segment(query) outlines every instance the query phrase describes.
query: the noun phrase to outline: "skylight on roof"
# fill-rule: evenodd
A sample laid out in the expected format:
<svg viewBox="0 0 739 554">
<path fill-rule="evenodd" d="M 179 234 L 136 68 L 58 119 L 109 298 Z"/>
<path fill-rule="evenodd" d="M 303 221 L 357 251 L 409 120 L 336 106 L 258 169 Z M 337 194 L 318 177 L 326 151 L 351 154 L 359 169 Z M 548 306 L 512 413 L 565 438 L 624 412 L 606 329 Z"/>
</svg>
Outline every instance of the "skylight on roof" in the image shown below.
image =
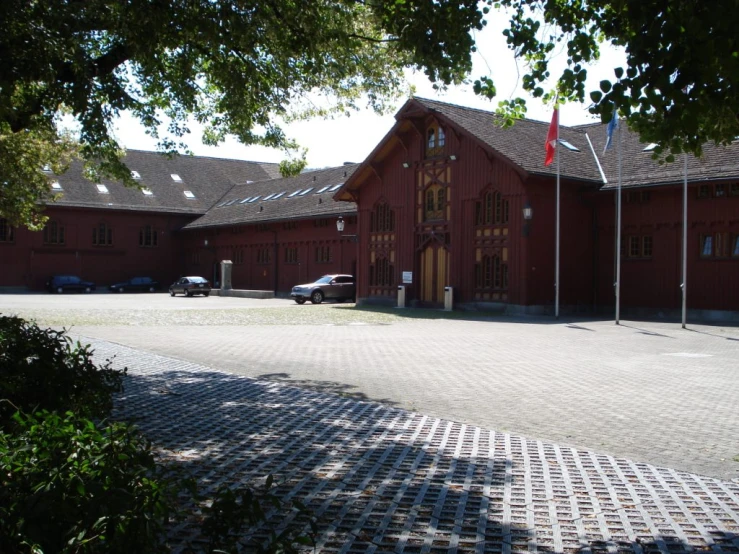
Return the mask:
<svg viewBox="0 0 739 554">
<path fill-rule="evenodd" d="M 333 192 L 337 190 L 341 187 L 342 187 L 344 183 L 339 183 L 339 184 L 332 186 L 329 190 L 329 192 Z"/>
<path fill-rule="evenodd" d="M 242 204 L 246 203 L 250 201 L 252 197 L 247 197 L 245 198 L 238 203 Z"/>
<path fill-rule="evenodd" d="M 56 190 L 59 191 L 63 190 L 61 184 L 60 185 L 59 181 L 53 181 L 51 184 L 51 186 L 52 190 Z"/>
<path fill-rule="evenodd" d="M 45 164 L 42 169 L 42 172 L 47 173 L 52 173 L 52 169 L 50 165 L 51 164 Z"/>
<path fill-rule="evenodd" d="M 299 189 L 293 192 L 289 195 L 288 194 L 288 198 L 291 198 L 297 195 L 303 191 L 300 189 Z"/>
<path fill-rule="evenodd" d="M 650 152 L 654 150 L 657 146 L 657 143 L 650 143 L 650 144 L 646 146 L 643 150 L 643 152 Z"/>
<path fill-rule="evenodd" d="M 99 193 L 104 194 L 108 194 L 109 192 L 108 188 L 103 184 L 96 184 L 97 189 Z"/>
<path fill-rule="evenodd" d="M 183 193 L 186 198 L 190 199 L 194 199 L 195 197 L 195 195 L 191 192 L 193 191 L 185 190 Z"/>
<path fill-rule="evenodd" d="M 232 205 L 236 202 L 237 202 L 238 199 L 233 199 L 229 201 L 225 204 L 228 206 Z"/>
<path fill-rule="evenodd" d="M 275 200 L 281 197 L 285 194 L 286 191 L 282 191 L 284 192 L 281 192 L 272 197 L 272 200 Z"/>
<path fill-rule="evenodd" d="M 314 187 L 309 187 L 311 188 L 306 189 L 298 194 L 301 196 L 303 196 L 305 195 L 314 189 Z"/>
<path fill-rule="evenodd" d="M 249 202 L 250 203 L 256 202 L 257 200 L 261 198 L 261 196 L 256 196 L 252 198 Z"/>
<path fill-rule="evenodd" d="M 132 169 L 131 173 L 131 177 L 136 180 L 140 180 L 141 178 L 141 176 L 139 172 L 137 171 L 133 171 Z"/>
<path fill-rule="evenodd" d="M 182 178 L 177 174 L 171 174 L 171 177 L 173 181 L 178 182 L 182 182 Z"/>
<path fill-rule="evenodd" d="M 268 200 L 272 198 L 273 197 L 275 193 L 273 193 L 269 194 L 270 195 L 264 197 L 264 200 Z"/>
<path fill-rule="evenodd" d="M 580 149 L 579 149 L 575 146 L 569 142 L 563 139 L 559 139 L 559 143 L 571 151 L 580 152 Z"/>
<path fill-rule="evenodd" d="M 143 188 L 142 191 L 145 196 L 153 196 L 153 192 L 148 188 Z"/>
<path fill-rule="evenodd" d="M 322 193 L 326 191 L 330 188 L 330 184 L 329 186 L 325 186 L 320 189 L 317 192 L 316 190 L 316 194 L 318 194 Z"/>
</svg>

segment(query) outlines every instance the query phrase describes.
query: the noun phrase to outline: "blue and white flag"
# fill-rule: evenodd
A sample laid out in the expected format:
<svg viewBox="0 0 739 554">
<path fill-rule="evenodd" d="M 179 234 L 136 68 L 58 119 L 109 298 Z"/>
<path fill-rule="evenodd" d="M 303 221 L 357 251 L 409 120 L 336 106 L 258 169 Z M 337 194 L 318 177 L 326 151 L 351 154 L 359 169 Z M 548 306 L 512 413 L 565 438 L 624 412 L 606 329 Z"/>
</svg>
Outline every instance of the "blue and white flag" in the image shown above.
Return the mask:
<svg viewBox="0 0 739 554">
<path fill-rule="evenodd" d="M 607 127 L 607 138 L 603 153 L 604 153 L 612 147 L 613 143 L 613 135 L 615 131 L 618 127 L 618 120 L 617 111 L 614 105 L 612 118 Z"/>
</svg>

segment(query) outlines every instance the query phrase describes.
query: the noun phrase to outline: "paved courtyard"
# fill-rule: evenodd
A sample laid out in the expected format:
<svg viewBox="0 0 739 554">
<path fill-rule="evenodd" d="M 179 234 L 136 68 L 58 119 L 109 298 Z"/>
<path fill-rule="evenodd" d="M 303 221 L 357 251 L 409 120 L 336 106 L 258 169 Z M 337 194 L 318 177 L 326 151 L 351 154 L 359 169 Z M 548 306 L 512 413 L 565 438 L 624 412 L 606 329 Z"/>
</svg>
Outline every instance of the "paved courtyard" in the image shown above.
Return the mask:
<svg viewBox="0 0 739 554">
<path fill-rule="evenodd" d="M 87 296 L 0 295 L 0 312 L 30 315 L 55 326 L 74 324 L 72 332 L 93 341 L 99 356 L 117 355 L 116 362 L 132 370 L 120 409 L 134 415 L 157 444 L 209 482 L 248 482 L 272 471 L 279 478 L 281 494 L 306 501 L 321 520 L 320 552 L 448 552 L 581 551 L 685 552 L 697 549 L 739 553 L 739 363 L 739 329 L 728 327 L 644 323 L 502 319 L 419 319 L 411 312 L 380 313 L 353 309 L 350 305 L 297 306 L 285 300 L 171 299 L 162 295 L 124 296 L 99 294 Z"/>
</svg>

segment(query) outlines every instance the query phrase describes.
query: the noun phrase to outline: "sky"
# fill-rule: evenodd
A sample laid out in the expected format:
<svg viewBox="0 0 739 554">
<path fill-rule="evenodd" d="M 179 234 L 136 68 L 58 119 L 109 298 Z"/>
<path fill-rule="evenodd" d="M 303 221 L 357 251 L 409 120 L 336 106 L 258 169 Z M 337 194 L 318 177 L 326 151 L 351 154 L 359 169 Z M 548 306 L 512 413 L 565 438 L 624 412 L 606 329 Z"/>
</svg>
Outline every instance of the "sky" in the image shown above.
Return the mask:
<svg viewBox="0 0 739 554">
<path fill-rule="evenodd" d="M 439 94 L 423 74 L 407 74 L 408 80 L 415 88 L 416 96 L 492 111 L 497 108 L 498 101 L 521 96 L 527 100 L 528 118 L 546 121 L 551 119 L 552 107 L 544 105 L 541 100 L 528 97 L 520 87 L 520 77 L 525 71 L 521 61 L 517 63 L 512 52 L 507 47 L 502 33 L 507 21 L 506 16 L 498 16 L 496 22 L 490 22 L 483 31 L 476 34 L 477 51 L 474 55 L 470 82 L 484 74 L 494 79 L 498 95 L 492 102 L 474 94 L 471 83 L 452 87 Z M 379 115 L 368 109 L 332 120 L 316 119 L 292 123 L 284 127 L 286 134 L 308 150 L 307 155 L 308 167 L 315 168 L 339 166 L 346 162 L 362 162 L 392 127 L 395 121 L 393 115 Z M 196 155 L 276 163 L 286 158 L 284 151 L 257 146 L 245 146 L 230 138 L 217 147 L 203 145 L 200 139 L 200 128 L 192 122 L 187 147 Z M 148 136 L 134 118 L 124 114 L 118 121 L 114 132 L 120 144 L 129 149 L 156 150 L 156 140 Z M 598 64 L 588 68 L 587 91 L 596 89 L 600 80 L 613 78 L 615 67 L 624 66 L 625 56 L 623 52 L 610 47 L 604 47 Z M 587 111 L 587 104 L 567 104 L 560 109 L 560 125 L 573 125 L 591 122 L 595 120 Z M 554 58 L 552 74 L 557 76 L 564 67 L 566 56 L 561 53 Z M 407 98 L 402 98 L 397 102 L 396 111 L 403 105 Z M 545 140 L 542 136 L 542 149 Z"/>
</svg>

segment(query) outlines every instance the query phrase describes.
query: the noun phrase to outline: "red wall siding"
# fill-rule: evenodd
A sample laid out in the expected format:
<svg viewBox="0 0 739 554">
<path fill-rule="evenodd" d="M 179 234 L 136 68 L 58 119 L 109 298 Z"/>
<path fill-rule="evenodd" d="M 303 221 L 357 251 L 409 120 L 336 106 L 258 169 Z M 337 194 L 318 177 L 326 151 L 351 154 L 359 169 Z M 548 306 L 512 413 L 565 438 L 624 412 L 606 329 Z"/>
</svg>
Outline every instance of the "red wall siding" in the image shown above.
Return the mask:
<svg viewBox="0 0 739 554">
<path fill-rule="evenodd" d="M 42 290 L 49 277 L 56 274 L 74 274 L 94 282 L 101 288 L 118 281 L 141 275 L 151 276 L 166 285 L 174 279 L 180 255 L 175 232 L 192 219 L 190 216 L 128 212 L 102 212 L 94 210 L 52 207 L 47 210 L 46 214 L 64 228 L 64 244 L 44 244 L 42 231 L 32 232 L 24 228 L 14 229 L 14 243 L 0 243 L 0 264 L 4 268 L 0 275 L 0 286 L 25 286 L 33 290 Z M 92 241 L 92 232 L 101 222 L 105 222 L 113 231 L 113 244 L 109 246 L 93 246 Z M 139 230 L 146 225 L 152 225 L 158 234 L 158 246 L 153 248 L 143 248 L 139 246 Z"/>
<path fill-rule="evenodd" d="M 643 203 L 626 203 L 626 190 L 622 197 L 622 240 L 628 253 L 628 236 L 651 236 L 653 240 L 653 253 L 650 258 L 634 259 L 626 255 L 621 258 L 621 303 L 623 307 L 646 308 L 655 310 L 680 310 L 682 305 L 682 230 L 683 204 L 681 187 L 649 188 L 650 200 Z M 688 309 L 739 311 L 739 257 L 715 258 L 700 257 L 700 238 L 702 234 L 728 233 L 732 237 L 739 235 L 739 197 L 697 199 L 697 186 L 690 186 L 688 197 L 688 289 L 687 299 Z M 598 293 L 601 306 L 614 306 L 615 301 L 613 293 L 614 263 L 615 193 L 600 193 L 597 198 L 600 236 L 599 282 Z"/>
<path fill-rule="evenodd" d="M 313 220 L 296 221 L 296 228 L 287 228 L 280 222 L 261 227 L 252 225 L 236 227 L 237 233 L 230 228 L 191 230 L 181 232 L 182 237 L 185 263 L 183 273 L 199 275 L 214 280 L 214 265 L 225 259 L 233 261 L 232 274 L 232 285 L 234 289 L 274 291 L 276 283 L 278 293 L 289 293 L 292 287 L 300 283 L 311 282 L 324 274 L 333 273 L 351 273 L 356 265 L 356 244 L 340 236 L 336 228 L 336 217 L 332 216 L 324 219 L 324 225 L 316 226 Z M 315 248 L 325 246 L 331 248 L 331 260 L 326 263 L 316 261 Z M 298 263 L 286 263 L 285 258 L 286 248 L 297 248 Z M 353 218 L 345 218 L 347 224 L 342 235 L 356 234 L 356 226 Z M 257 260 L 259 250 L 268 250 L 270 258 L 266 264 Z M 239 250 L 244 261 L 239 261 Z M 207 237 L 208 247 L 203 244 Z"/>
</svg>

